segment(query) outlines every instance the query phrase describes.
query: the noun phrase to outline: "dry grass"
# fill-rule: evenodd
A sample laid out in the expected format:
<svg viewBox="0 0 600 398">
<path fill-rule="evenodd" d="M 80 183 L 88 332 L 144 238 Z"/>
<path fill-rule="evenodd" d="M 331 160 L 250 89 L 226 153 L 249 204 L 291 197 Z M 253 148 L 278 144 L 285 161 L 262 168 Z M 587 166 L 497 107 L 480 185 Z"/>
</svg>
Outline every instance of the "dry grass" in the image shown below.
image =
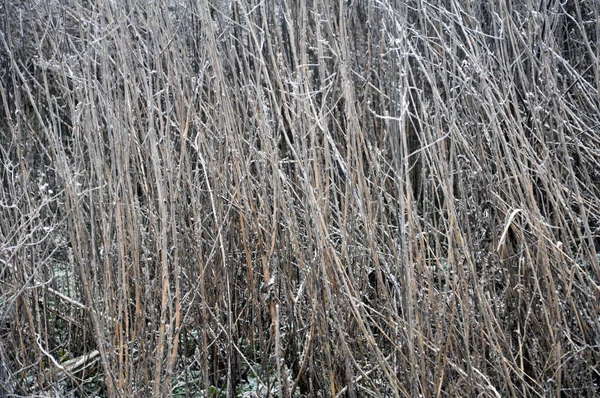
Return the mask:
<svg viewBox="0 0 600 398">
<path fill-rule="evenodd" d="M 260 395 L 327 397 L 439 397 L 595 396 L 600 393 L 600 160 L 600 3 L 592 1 L 406 1 L 289 1 L 6 0 L 1 3 L 0 74 L 0 332 L 0 395 L 141 396 L 234 396 L 250 386 Z"/>
</svg>

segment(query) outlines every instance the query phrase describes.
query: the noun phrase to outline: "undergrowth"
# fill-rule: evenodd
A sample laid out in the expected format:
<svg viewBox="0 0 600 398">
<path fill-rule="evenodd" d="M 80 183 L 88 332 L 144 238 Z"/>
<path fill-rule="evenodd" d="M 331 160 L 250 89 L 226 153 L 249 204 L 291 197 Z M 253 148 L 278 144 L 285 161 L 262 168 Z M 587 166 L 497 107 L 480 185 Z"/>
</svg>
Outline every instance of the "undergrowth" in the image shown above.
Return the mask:
<svg viewBox="0 0 600 398">
<path fill-rule="evenodd" d="M 0 3 L 0 396 L 204 396 L 417 397 L 595 396 L 599 393 L 600 319 L 600 137 L 599 2 L 589 1 L 514 1 L 272 0 L 268 1 L 22 0 Z"/>
</svg>

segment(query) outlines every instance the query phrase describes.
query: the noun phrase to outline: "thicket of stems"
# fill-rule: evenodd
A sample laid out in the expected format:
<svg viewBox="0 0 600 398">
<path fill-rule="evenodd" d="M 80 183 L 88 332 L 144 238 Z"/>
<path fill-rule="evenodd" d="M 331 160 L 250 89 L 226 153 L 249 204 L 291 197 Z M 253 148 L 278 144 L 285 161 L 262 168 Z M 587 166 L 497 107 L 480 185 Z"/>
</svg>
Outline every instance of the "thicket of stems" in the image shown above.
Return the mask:
<svg viewBox="0 0 600 398">
<path fill-rule="evenodd" d="M 251 382 L 258 396 L 363 397 L 455 397 L 594 396 L 600 392 L 600 98 L 600 3 L 595 1 L 549 1 L 239 0 L 72 0 L 4 1 L 0 5 L 0 396 L 54 393 L 77 396 L 237 396 Z"/>
</svg>

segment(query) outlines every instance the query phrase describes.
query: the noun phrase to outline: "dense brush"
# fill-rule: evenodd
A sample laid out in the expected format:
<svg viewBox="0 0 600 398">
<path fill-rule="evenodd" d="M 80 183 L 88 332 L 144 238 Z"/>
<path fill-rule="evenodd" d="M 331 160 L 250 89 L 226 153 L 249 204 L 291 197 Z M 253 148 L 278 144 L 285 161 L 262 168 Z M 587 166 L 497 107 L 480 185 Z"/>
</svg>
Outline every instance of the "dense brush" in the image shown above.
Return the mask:
<svg viewBox="0 0 600 398">
<path fill-rule="evenodd" d="M 236 396 L 252 390 L 259 396 L 362 397 L 456 397 L 595 396 L 600 393 L 600 96 L 600 3 L 592 1 L 519 1 L 270 0 L 266 1 L 24 0 L 0 3 L 0 394 L 86 396 Z"/>
</svg>

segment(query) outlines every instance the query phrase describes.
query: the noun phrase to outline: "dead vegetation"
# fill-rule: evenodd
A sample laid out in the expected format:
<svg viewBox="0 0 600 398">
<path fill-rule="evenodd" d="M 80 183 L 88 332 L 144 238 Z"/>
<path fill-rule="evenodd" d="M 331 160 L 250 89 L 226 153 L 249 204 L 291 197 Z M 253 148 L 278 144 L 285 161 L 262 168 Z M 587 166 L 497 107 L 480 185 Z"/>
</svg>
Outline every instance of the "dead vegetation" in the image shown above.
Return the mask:
<svg viewBox="0 0 600 398">
<path fill-rule="evenodd" d="M 600 99 L 600 3 L 592 1 L 468 1 L 318 0 L 216 1 L 6 0 L 1 3 L 0 70 L 0 395 L 127 396 L 215 396 L 258 395 L 328 397 L 454 397 L 595 396 L 599 393 L 600 321 Z"/>
</svg>

